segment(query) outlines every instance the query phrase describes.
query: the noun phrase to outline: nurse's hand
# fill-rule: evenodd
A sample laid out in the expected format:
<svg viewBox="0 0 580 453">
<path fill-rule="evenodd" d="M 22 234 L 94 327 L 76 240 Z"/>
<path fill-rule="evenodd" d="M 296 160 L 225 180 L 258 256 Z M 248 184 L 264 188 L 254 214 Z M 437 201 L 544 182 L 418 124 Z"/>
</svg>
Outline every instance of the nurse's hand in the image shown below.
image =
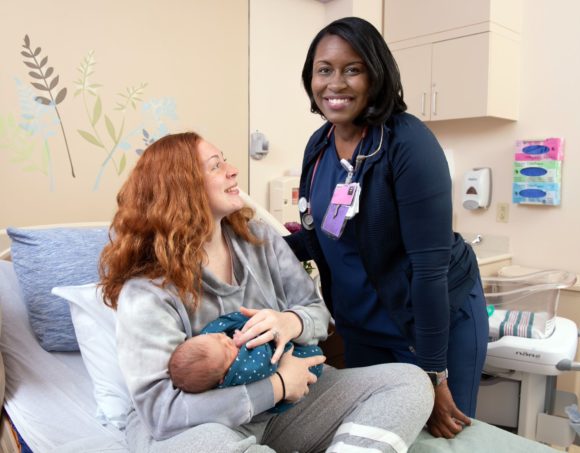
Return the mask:
<svg viewBox="0 0 580 453">
<path fill-rule="evenodd" d="M 444 437 L 448 439 L 454 438 L 456 434 L 462 431 L 463 427 L 467 425 L 471 425 L 471 420 L 457 408 L 454 402 L 450 391 L 447 382 L 445 381 L 435 387 L 435 402 L 433 411 L 427 423 L 430 433 L 435 437 Z"/>
<path fill-rule="evenodd" d="M 240 334 L 234 340 L 237 347 L 241 347 L 244 343 L 250 349 L 272 341 L 277 345 L 271 361 L 276 364 L 282 355 L 285 346 L 287 342 L 299 336 L 302 330 L 302 323 L 298 315 L 291 311 L 281 312 L 270 309 L 251 309 L 240 306 L 240 312 L 244 315 L 250 318 L 241 330 Z"/>
</svg>

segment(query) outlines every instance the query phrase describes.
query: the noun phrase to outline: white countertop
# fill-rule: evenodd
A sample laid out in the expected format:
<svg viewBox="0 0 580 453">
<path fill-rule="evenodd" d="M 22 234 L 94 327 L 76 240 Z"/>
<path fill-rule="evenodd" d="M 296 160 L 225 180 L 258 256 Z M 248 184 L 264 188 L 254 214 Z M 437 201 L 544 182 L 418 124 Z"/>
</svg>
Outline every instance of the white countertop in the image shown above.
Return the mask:
<svg viewBox="0 0 580 453">
<path fill-rule="evenodd" d="M 479 234 L 481 240 L 471 245 L 477 257 L 477 262 L 480 268 L 483 266 L 514 259 L 509 250 L 509 240 L 508 236 L 491 235 L 483 233 L 461 233 L 466 242 L 471 243 Z M 580 274 L 576 284 L 569 288 L 562 289 L 568 291 L 580 292 Z M 495 271 L 494 266 L 490 267 Z M 531 269 L 528 271 L 533 271 L 536 269 Z"/>
<path fill-rule="evenodd" d="M 512 259 L 512 253 L 501 252 L 492 250 L 476 250 L 477 261 L 479 266 L 493 263 L 504 260 Z"/>
<path fill-rule="evenodd" d="M 505 236 L 492 235 L 484 233 L 461 233 L 465 241 L 472 244 L 472 247 L 477 257 L 477 261 L 480 266 L 497 262 L 511 259 L 512 255 L 509 251 L 509 238 Z M 475 240 L 478 235 L 480 240 Z"/>
</svg>

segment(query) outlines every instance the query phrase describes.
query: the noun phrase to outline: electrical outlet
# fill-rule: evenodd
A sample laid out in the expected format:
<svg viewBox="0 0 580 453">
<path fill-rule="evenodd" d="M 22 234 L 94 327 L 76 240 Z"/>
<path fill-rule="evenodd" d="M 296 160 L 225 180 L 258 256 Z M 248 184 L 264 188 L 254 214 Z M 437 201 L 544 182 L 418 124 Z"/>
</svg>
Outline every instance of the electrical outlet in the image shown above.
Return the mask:
<svg viewBox="0 0 580 453">
<path fill-rule="evenodd" d="M 509 219 L 509 203 L 498 203 L 497 206 L 496 221 L 499 222 L 504 223 L 508 223 Z"/>
</svg>

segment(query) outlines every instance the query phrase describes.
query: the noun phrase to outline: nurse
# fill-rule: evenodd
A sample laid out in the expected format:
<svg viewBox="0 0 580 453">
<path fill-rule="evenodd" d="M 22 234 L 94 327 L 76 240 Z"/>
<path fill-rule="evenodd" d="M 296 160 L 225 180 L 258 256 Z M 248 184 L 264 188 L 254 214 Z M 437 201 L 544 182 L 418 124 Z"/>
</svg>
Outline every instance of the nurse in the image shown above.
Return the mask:
<svg viewBox="0 0 580 453">
<path fill-rule="evenodd" d="M 311 110 L 328 121 L 312 135 L 305 149 L 300 186 L 300 209 L 303 229 L 285 238 L 300 260 L 314 260 L 320 272 L 324 298 L 335 320 L 337 331 L 344 340 L 346 367 L 356 367 L 389 362 L 405 362 L 417 364 L 430 376 L 435 390 L 435 406 L 428 423 L 431 434 L 452 439 L 475 415 L 479 381 L 487 349 L 488 319 L 475 255 L 459 234 L 452 232 L 451 180 L 443 151 L 434 136 L 420 120 L 407 113 L 398 69 L 393 57 L 379 32 L 366 20 L 350 17 L 334 21 L 319 32 L 310 45 L 302 71 L 303 84 L 311 103 Z"/>
</svg>

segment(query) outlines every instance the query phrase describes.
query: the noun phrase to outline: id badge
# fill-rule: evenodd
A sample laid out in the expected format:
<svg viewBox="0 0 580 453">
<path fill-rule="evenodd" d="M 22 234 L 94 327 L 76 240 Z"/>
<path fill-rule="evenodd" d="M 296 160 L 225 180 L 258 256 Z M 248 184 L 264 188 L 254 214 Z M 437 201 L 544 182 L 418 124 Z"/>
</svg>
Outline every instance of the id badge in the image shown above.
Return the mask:
<svg viewBox="0 0 580 453">
<path fill-rule="evenodd" d="M 341 236 L 348 219 L 352 217 L 352 208 L 356 199 L 357 193 L 359 188 L 358 183 L 353 183 L 349 184 L 338 184 L 336 187 L 322 223 L 322 230 L 330 237 L 338 240 Z M 350 210 L 351 217 L 348 216 Z"/>
<path fill-rule="evenodd" d="M 346 215 L 350 206 L 335 204 L 331 203 L 328 208 L 324 217 L 322 225 L 322 230 L 329 236 L 334 239 L 339 239 L 344 229 L 347 220 Z"/>
<path fill-rule="evenodd" d="M 337 204 L 349 206 L 352 204 L 356 195 L 357 183 L 351 183 L 349 184 L 337 184 L 334 191 L 333 196 L 331 200 L 331 204 Z"/>
</svg>

